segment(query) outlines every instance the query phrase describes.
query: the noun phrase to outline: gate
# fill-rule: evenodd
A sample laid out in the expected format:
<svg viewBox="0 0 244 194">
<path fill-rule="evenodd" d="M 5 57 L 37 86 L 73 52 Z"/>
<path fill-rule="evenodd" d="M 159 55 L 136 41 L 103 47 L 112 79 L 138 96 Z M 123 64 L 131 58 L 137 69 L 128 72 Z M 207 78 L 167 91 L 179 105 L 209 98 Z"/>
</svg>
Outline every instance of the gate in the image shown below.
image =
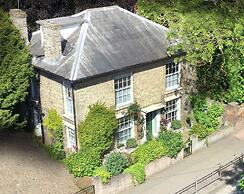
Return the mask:
<svg viewBox="0 0 244 194">
<path fill-rule="evenodd" d="M 75 193 L 73 194 L 95 194 L 95 187 L 96 186 L 92 185 L 88 187 L 86 187 Z"/>
</svg>

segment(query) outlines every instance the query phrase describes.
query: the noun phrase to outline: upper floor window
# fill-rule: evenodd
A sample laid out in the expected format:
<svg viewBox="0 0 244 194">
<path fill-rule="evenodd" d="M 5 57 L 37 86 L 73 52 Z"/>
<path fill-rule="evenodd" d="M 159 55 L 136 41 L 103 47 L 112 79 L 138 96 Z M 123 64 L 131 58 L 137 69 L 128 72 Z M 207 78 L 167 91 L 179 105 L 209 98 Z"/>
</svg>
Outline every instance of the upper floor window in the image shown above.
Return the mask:
<svg viewBox="0 0 244 194">
<path fill-rule="evenodd" d="M 115 86 L 115 101 L 116 107 L 120 107 L 131 103 L 132 101 L 132 96 L 131 77 L 132 76 L 128 75 L 115 80 L 114 82 Z"/>
<path fill-rule="evenodd" d="M 177 117 L 179 117 L 178 114 L 179 116 L 179 111 L 178 100 L 180 99 L 173 99 L 175 100 L 171 100 L 167 102 L 166 103 L 166 119 L 170 122 L 174 120 L 180 119 Z"/>
<path fill-rule="evenodd" d="M 117 143 L 120 144 L 125 144 L 127 139 L 131 138 L 132 136 L 133 121 L 132 120 L 130 117 L 124 117 L 119 119 L 118 120 L 118 126 L 117 139 Z"/>
<path fill-rule="evenodd" d="M 173 63 L 170 63 L 166 65 L 166 89 L 168 90 L 177 89 L 175 88 L 179 87 L 180 83 L 180 70 L 178 62 L 177 64 Z"/>
<path fill-rule="evenodd" d="M 64 83 L 64 104 L 65 114 L 71 116 L 73 116 L 73 105 L 72 90 L 71 85 L 67 83 Z"/>
</svg>

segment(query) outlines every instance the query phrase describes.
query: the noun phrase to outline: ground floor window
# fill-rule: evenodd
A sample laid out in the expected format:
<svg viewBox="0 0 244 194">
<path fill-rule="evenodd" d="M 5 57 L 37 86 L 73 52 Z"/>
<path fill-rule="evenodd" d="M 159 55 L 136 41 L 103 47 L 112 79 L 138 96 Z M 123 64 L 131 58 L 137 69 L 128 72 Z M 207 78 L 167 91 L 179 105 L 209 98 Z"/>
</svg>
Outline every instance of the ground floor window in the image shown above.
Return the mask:
<svg viewBox="0 0 244 194">
<path fill-rule="evenodd" d="M 68 148 L 72 148 L 72 149 L 76 148 L 76 133 L 74 128 L 66 127 L 67 131 L 67 139 L 68 143 L 67 141 L 68 145 L 67 144 Z"/>
<path fill-rule="evenodd" d="M 125 117 L 118 119 L 118 127 L 117 140 L 117 144 L 125 144 L 127 139 L 131 138 L 132 136 L 133 122 L 131 118 L 129 117 Z"/>
<path fill-rule="evenodd" d="M 179 118 L 179 99 L 175 99 L 171 100 L 167 102 L 166 103 L 166 119 L 170 122 L 174 120 L 180 119 Z"/>
</svg>

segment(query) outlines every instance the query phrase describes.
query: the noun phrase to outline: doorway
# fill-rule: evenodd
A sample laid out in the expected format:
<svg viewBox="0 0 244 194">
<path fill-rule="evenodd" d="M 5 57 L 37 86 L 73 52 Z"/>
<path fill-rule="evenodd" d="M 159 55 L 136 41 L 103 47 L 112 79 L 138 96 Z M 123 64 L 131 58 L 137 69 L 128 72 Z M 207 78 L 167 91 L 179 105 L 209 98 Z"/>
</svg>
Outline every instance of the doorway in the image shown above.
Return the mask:
<svg viewBox="0 0 244 194">
<path fill-rule="evenodd" d="M 146 118 L 146 131 L 147 131 L 146 135 L 146 139 L 148 140 L 152 139 L 153 136 L 154 124 L 153 124 L 155 121 L 157 113 L 157 111 L 155 111 L 147 113 Z"/>
</svg>

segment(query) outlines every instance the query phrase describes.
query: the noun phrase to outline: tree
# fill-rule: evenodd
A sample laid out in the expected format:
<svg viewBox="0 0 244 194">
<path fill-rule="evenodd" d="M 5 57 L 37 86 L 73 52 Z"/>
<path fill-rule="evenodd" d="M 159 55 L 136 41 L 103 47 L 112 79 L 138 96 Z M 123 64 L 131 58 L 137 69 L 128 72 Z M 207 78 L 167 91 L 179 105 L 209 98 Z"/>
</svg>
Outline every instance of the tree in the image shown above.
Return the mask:
<svg viewBox="0 0 244 194">
<path fill-rule="evenodd" d="M 173 46 L 169 50 L 169 54 L 173 54 L 179 50 L 184 51 L 185 55 L 183 55 L 177 60 L 186 61 L 196 66 L 198 74 L 198 88 L 201 93 L 207 96 L 224 102 L 237 101 L 241 103 L 244 102 L 244 15 L 244 1 L 232 0 L 217 0 L 213 1 L 199 0 L 174 0 L 170 1 L 162 0 L 139 0 L 138 5 L 140 14 L 165 26 L 170 28 L 169 39 L 178 39 L 178 44 Z"/>
<path fill-rule="evenodd" d="M 89 106 L 89 111 L 85 118 L 85 120 L 80 123 L 79 128 L 79 143 L 81 152 L 85 152 L 87 153 L 92 152 L 98 154 L 101 158 L 111 147 L 113 143 L 114 137 L 115 132 L 117 127 L 117 122 L 116 118 L 115 111 L 106 107 L 102 104 L 98 103 Z"/>
<path fill-rule="evenodd" d="M 43 19 L 65 16 L 74 14 L 86 9 L 96 7 L 115 5 L 118 5 L 124 8 L 132 11 L 135 4 L 136 0 L 44 0 L 40 1 L 32 0 L 20 0 L 20 9 L 26 10 L 28 18 L 27 16 L 27 18 L 29 29 L 30 30 L 34 30 L 37 26 L 35 22 L 38 20 Z M 7 11 L 13 8 L 17 8 L 17 0 L 0 0 L 0 7 L 4 7 L 2 8 Z"/>
<path fill-rule="evenodd" d="M 21 39 L 19 31 L 13 26 L 7 14 L 0 9 L 0 72 L 0 129 L 7 128 L 17 124 L 18 120 L 18 113 L 16 113 L 16 106 L 20 103 L 24 101 L 28 93 L 29 81 L 30 78 L 33 74 L 33 69 L 31 65 L 31 58 L 28 50 L 25 44 L 24 40 Z"/>
</svg>

